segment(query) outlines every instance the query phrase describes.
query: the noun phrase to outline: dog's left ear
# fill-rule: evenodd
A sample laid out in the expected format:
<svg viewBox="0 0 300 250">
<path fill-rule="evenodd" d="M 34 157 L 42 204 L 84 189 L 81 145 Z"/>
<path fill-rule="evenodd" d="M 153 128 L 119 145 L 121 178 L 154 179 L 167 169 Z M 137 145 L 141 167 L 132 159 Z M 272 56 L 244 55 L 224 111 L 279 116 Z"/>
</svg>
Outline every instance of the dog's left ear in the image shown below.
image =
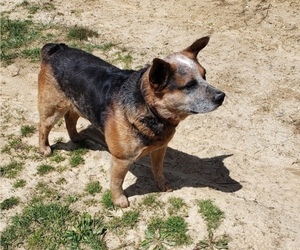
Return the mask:
<svg viewBox="0 0 300 250">
<path fill-rule="evenodd" d="M 167 62 L 161 59 L 157 58 L 155 58 L 151 67 L 149 75 L 149 79 L 152 85 L 157 89 L 161 89 L 165 87 L 167 83 L 167 81 L 171 72 L 171 65 Z"/>
<path fill-rule="evenodd" d="M 201 38 L 197 40 L 190 46 L 184 50 L 184 51 L 194 54 L 192 55 L 196 58 L 199 52 L 200 51 L 207 45 L 210 39 L 210 37 L 208 36 Z"/>
</svg>

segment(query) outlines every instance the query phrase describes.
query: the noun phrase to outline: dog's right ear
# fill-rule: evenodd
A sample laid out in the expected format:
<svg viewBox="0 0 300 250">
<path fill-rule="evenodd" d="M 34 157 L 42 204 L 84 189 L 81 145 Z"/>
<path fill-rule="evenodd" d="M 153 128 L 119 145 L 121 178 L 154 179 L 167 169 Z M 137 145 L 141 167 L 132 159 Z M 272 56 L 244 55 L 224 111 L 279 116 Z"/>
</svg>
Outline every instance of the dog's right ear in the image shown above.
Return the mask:
<svg viewBox="0 0 300 250">
<path fill-rule="evenodd" d="M 167 82 L 168 79 L 171 72 L 171 65 L 167 62 L 161 59 L 157 58 L 155 58 L 151 67 L 149 75 L 149 79 L 151 83 L 154 87 L 155 88 L 159 90 L 163 89 L 166 86 Z"/>
<path fill-rule="evenodd" d="M 197 40 L 190 46 L 183 51 L 185 51 L 191 53 L 194 57 L 195 58 L 196 58 L 199 52 L 200 51 L 207 45 L 210 39 L 210 37 L 208 36 L 204 37 L 203 37 Z"/>
</svg>

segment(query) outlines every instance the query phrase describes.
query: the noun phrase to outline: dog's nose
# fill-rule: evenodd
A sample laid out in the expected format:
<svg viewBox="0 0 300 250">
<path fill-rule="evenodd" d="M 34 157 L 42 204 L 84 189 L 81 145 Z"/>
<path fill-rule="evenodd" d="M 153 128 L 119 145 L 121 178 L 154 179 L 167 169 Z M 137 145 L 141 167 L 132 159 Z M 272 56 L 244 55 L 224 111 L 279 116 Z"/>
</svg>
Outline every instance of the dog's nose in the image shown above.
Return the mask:
<svg viewBox="0 0 300 250">
<path fill-rule="evenodd" d="M 220 105 L 223 103 L 225 97 L 225 93 L 224 93 L 220 91 L 216 93 L 214 97 L 214 102 Z"/>
</svg>

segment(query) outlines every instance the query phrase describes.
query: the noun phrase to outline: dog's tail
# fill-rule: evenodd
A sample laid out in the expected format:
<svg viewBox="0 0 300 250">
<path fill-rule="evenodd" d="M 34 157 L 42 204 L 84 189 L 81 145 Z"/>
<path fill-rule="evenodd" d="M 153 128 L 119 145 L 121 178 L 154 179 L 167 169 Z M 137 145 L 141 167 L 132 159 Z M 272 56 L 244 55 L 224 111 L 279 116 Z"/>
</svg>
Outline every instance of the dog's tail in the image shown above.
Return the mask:
<svg viewBox="0 0 300 250">
<path fill-rule="evenodd" d="M 53 54 L 55 54 L 57 51 L 66 49 L 68 46 L 62 43 L 58 44 L 52 43 L 47 43 L 49 44 L 45 44 L 41 50 L 41 58 L 42 62 L 47 62 Z"/>
</svg>

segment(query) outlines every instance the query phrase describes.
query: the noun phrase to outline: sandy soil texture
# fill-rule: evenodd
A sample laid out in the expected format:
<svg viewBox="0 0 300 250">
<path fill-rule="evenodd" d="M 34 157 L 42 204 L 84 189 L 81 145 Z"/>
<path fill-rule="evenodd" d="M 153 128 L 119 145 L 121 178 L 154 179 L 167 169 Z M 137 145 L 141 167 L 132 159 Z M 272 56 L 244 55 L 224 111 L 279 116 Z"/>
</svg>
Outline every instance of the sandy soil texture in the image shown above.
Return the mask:
<svg viewBox="0 0 300 250">
<path fill-rule="evenodd" d="M 289 1 L 279 0 L 256 0 L 250 1 L 226 0 L 192 1 L 178 0 L 141 0 L 137 1 L 129 0 L 102 1 L 90 0 L 52 0 L 57 11 L 36 13 L 33 20 L 39 22 L 86 26 L 95 30 L 100 34 L 97 40 L 121 44 L 129 50 L 133 58 L 133 68 L 151 62 L 154 57 L 162 58 L 173 52 L 181 50 L 198 38 L 207 35 L 211 36 L 210 44 L 199 54 L 199 60 L 206 69 L 208 82 L 227 93 L 227 97 L 222 107 L 213 113 L 191 116 L 180 124 L 174 138 L 170 143 L 165 162 L 165 172 L 176 190 L 171 194 L 163 194 L 161 199 L 167 199 L 171 195 L 184 198 L 191 208 L 188 220 L 192 224 L 190 231 L 196 239 L 204 238 L 204 231 L 193 205 L 196 199 L 210 198 L 225 212 L 225 218 L 219 229 L 220 234 L 228 234 L 230 238 L 229 249 L 270 249 L 294 250 L 300 247 L 300 55 L 300 2 L 296 0 Z M 37 76 L 39 68 L 39 63 L 26 63 L 21 60 L 6 67 L 1 67 L 1 104 L 4 111 L 16 116 L 14 109 L 21 110 L 26 119 L 25 124 L 38 125 L 37 98 Z M 62 174 L 67 181 L 66 190 L 81 190 L 89 179 L 99 180 L 102 186 L 108 188 L 108 176 L 99 171 L 100 166 L 108 172 L 110 160 L 108 152 L 101 150 L 92 150 L 88 155 L 84 166 Z M 131 203 L 139 201 L 144 194 L 158 191 L 152 179 L 149 160 L 147 157 L 134 165 L 125 180 L 124 187 Z M 28 162 L 26 177 L 28 181 L 25 190 L 13 190 L 12 181 L 4 178 L 1 182 L 1 200 L 14 195 L 22 197 L 23 201 L 30 199 L 30 188 L 34 187 L 36 179 L 35 170 L 37 162 Z M 17 213 L 18 208 L 2 213 L 2 229 L 9 221 L 10 213 Z M 57 137 L 67 137 L 66 129 L 58 128 L 53 131 L 50 139 Z M 0 133 L 18 133 L 20 126 L 13 123 Z M 3 0 L 2 10 L 11 10 L 18 1 Z M 95 133 L 91 128 L 86 129 L 88 123 L 80 119 L 79 128 L 85 130 L 86 134 Z M 32 145 L 37 146 L 37 133 L 27 141 Z M 142 232 L 132 232 L 131 241 Z M 13 13 L 13 17 L 21 17 L 23 13 Z M 88 212 L 95 212 L 96 206 Z M 54 180 L 59 177 L 49 175 Z"/>
</svg>

